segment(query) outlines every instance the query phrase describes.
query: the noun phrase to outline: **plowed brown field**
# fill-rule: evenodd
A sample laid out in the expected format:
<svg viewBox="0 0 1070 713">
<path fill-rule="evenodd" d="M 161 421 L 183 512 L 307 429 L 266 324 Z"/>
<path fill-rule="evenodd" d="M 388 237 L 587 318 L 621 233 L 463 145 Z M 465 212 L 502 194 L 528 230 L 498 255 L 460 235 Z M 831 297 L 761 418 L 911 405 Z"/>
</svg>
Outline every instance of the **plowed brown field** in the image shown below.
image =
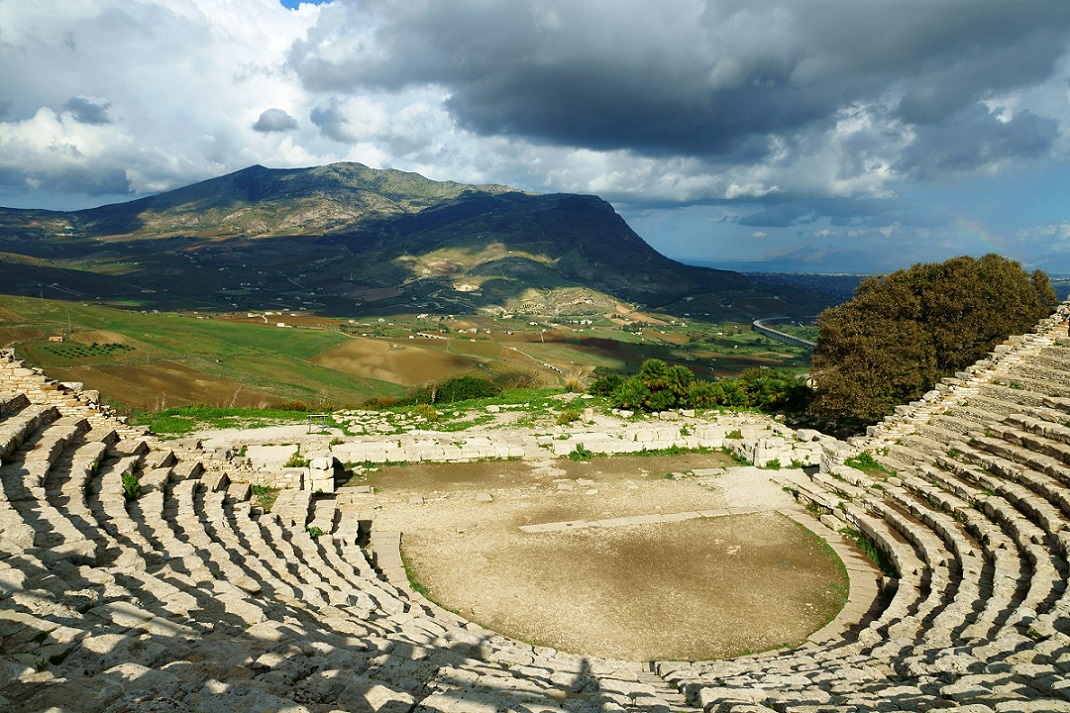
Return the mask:
<svg viewBox="0 0 1070 713">
<path fill-rule="evenodd" d="M 400 343 L 367 339 L 353 339 L 330 349 L 311 359 L 314 363 L 337 371 L 405 386 L 419 385 L 429 381 L 458 375 L 478 367 L 481 361 L 474 357 L 449 353 Z"/>
<path fill-rule="evenodd" d="M 280 403 L 280 398 L 245 387 L 238 383 L 206 374 L 172 362 L 163 361 L 150 364 L 123 366 L 90 366 L 55 368 L 50 369 L 50 375 L 59 380 L 81 382 L 89 389 L 95 389 L 107 394 L 112 394 L 128 406 L 153 410 L 201 403 L 215 406 L 232 407 L 258 407 Z"/>
</svg>

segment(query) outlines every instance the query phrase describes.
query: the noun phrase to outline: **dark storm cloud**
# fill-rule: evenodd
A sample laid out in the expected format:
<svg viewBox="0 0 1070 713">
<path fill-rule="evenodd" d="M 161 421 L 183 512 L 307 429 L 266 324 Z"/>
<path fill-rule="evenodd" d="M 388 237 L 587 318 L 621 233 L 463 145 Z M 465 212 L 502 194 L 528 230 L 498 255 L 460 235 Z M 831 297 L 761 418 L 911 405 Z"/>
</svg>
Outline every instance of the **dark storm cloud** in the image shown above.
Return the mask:
<svg viewBox="0 0 1070 713">
<path fill-rule="evenodd" d="M 105 125 L 113 123 L 108 112 L 112 104 L 106 100 L 84 96 L 76 96 L 69 99 L 63 106 L 64 111 L 71 114 L 78 122 L 91 125 Z"/>
<path fill-rule="evenodd" d="M 36 190 L 47 192 L 79 194 L 89 196 L 116 195 L 129 194 L 130 185 L 125 172 L 122 168 L 87 166 L 66 167 L 60 171 L 44 169 L 27 169 L 9 166 L 0 166 L 0 186 L 10 188 L 23 188 L 32 184 Z"/>
<path fill-rule="evenodd" d="M 685 0 L 661 5 L 623 0 L 614 4 L 541 1 L 435 3 L 376 1 L 329 5 L 306 41 L 296 43 L 289 61 L 311 90 L 339 92 L 438 85 L 450 92 L 448 107 L 460 125 L 479 134 L 518 136 L 542 142 L 599 149 L 631 149 L 646 155 L 695 155 L 723 162 L 756 161 L 772 152 L 771 140 L 831 126 L 840 110 L 856 102 L 874 102 L 889 94 L 899 98 L 893 108 L 907 123 L 944 124 L 993 92 L 1034 84 L 1051 76 L 1056 60 L 1065 53 L 1070 3 L 1048 0 L 876 0 L 850 3 L 837 0 L 727 0 L 706 3 Z"/>
<path fill-rule="evenodd" d="M 832 225 L 845 225 L 855 223 L 870 223 L 885 224 L 893 219 L 897 219 L 905 212 L 910 210 L 910 203 L 899 199 L 852 198 L 791 201 L 764 206 L 757 210 L 736 220 L 739 225 L 755 227 L 785 227 L 809 224 L 823 217 L 829 218 Z"/>
<path fill-rule="evenodd" d="M 261 113 L 257 120 L 252 127 L 255 131 L 263 133 L 271 133 L 292 131 L 298 129 L 298 123 L 291 115 L 282 109 L 274 108 L 269 108 Z"/>
<path fill-rule="evenodd" d="M 353 137 L 349 128 L 349 122 L 342 107 L 336 99 L 331 99 L 327 107 L 317 106 L 310 110 L 310 119 L 313 124 L 318 127 L 321 133 L 328 138 L 343 143 L 352 143 Z"/>
<path fill-rule="evenodd" d="M 952 173 L 967 173 L 983 166 L 1014 158 L 1035 158 L 1047 153 L 1058 136 L 1058 123 L 1053 119 L 1039 117 L 1031 112 L 1022 112 L 1004 122 L 980 105 L 963 112 L 952 121 L 938 125 L 918 126 L 915 140 L 904 152 L 897 169 L 923 178 Z"/>
</svg>

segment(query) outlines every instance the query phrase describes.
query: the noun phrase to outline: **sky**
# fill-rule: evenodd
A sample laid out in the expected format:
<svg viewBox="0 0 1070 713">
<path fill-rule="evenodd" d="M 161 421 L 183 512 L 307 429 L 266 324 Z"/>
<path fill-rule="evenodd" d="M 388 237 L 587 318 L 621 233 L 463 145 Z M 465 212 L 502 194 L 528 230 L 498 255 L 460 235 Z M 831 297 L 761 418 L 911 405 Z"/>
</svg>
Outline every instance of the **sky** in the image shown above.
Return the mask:
<svg viewBox="0 0 1070 713">
<path fill-rule="evenodd" d="M 964 254 L 996 252 L 1053 274 L 1070 274 L 1070 3 L 1065 0 L 338 0 L 314 3 L 283 0 L 0 0 L 0 206 L 70 210 L 133 199 L 259 164 L 280 169 L 347 161 L 417 172 L 434 179 L 510 185 L 527 191 L 592 193 L 608 199 L 647 243 L 678 260 L 759 270 L 883 273 Z"/>
</svg>

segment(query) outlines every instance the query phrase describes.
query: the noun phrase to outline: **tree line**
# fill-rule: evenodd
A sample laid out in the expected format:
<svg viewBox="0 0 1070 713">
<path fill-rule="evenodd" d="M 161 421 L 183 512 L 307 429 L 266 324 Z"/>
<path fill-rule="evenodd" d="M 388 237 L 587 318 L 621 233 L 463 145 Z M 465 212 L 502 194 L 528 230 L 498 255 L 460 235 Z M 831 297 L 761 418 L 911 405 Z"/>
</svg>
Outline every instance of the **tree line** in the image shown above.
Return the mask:
<svg viewBox="0 0 1070 713">
<path fill-rule="evenodd" d="M 775 412 L 794 412 L 859 425 L 874 423 L 933 388 L 942 379 L 983 358 L 1008 336 L 1027 332 L 1058 305 L 1049 277 L 1043 271 L 1025 272 L 1019 263 L 990 253 L 980 258 L 961 256 L 939 263 L 919 264 L 890 274 L 868 277 L 857 287 L 854 299 L 824 311 L 818 318 L 819 335 L 812 365 L 813 390 L 788 369 L 748 369 L 738 379 L 698 380 L 688 368 L 655 359 L 644 362 L 636 376 L 607 374 L 591 385 L 590 392 L 607 396 L 615 407 L 635 410 L 658 411 L 675 408 L 746 407 Z"/>
</svg>

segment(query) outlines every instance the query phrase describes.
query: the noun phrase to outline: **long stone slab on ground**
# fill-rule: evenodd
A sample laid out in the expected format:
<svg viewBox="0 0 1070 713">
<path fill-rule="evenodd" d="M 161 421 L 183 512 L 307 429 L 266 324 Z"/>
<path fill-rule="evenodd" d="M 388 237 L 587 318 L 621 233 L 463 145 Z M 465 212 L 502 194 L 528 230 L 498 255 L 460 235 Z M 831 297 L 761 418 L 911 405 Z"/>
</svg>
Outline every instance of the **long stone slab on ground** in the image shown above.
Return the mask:
<svg viewBox="0 0 1070 713">
<path fill-rule="evenodd" d="M 592 528 L 609 528 L 636 525 L 673 523 L 702 518 L 708 518 L 764 512 L 762 508 L 733 508 L 724 510 L 713 510 L 672 513 L 660 513 L 587 521 L 582 520 L 523 525 L 518 529 L 526 533 L 534 533 L 551 532 Z"/>
</svg>

